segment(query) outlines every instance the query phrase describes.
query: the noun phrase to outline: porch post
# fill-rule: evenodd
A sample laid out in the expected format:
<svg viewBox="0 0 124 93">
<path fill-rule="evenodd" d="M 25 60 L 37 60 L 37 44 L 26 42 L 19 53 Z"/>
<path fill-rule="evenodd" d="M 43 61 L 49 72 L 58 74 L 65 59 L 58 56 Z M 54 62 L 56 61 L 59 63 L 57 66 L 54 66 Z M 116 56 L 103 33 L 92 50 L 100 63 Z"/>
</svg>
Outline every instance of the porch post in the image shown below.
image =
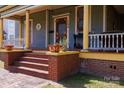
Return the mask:
<svg viewBox="0 0 124 93">
<path fill-rule="evenodd" d="M 19 44 L 22 45 L 22 20 L 20 20 L 19 23 Z"/>
<path fill-rule="evenodd" d="M 49 23 L 49 10 L 47 8 L 46 13 L 46 26 L 45 24 L 46 28 L 46 41 L 45 39 L 46 43 L 45 42 L 46 49 L 48 46 L 48 35 L 49 25 L 48 21 Z"/>
<path fill-rule="evenodd" d="M 88 49 L 89 43 L 88 32 L 89 34 L 89 24 L 90 26 L 89 21 L 89 15 L 90 17 L 89 13 L 89 9 L 90 9 L 88 5 L 84 5 L 84 11 L 83 24 L 83 49 L 86 50 Z"/>
<path fill-rule="evenodd" d="M 2 48 L 3 40 L 3 18 L 0 18 L 0 48 Z"/>
<path fill-rule="evenodd" d="M 29 49 L 30 45 L 30 32 L 29 25 L 30 27 L 29 23 L 30 25 L 29 20 L 29 11 L 27 9 L 26 14 L 26 28 L 25 32 L 26 30 L 25 37 L 25 48 L 28 49 Z"/>
</svg>

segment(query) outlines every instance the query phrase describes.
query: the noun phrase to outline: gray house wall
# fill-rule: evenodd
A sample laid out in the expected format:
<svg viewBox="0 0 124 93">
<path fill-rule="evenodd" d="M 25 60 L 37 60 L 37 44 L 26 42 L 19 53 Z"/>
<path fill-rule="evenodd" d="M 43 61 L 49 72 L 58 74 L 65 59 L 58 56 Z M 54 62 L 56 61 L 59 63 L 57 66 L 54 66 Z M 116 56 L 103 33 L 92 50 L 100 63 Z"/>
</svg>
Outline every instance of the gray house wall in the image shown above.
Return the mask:
<svg viewBox="0 0 124 93">
<path fill-rule="evenodd" d="M 103 6 L 101 5 L 93 5 L 91 9 L 92 9 L 91 12 L 91 32 L 96 33 L 102 33 L 103 31 Z"/>
<path fill-rule="evenodd" d="M 19 21 L 15 21 L 15 38 L 18 38 L 19 36 Z"/>
<path fill-rule="evenodd" d="M 45 42 L 46 36 L 45 28 L 46 30 L 45 26 L 46 22 L 45 24 L 46 20 L 45 21 L 46 17 L 46 11 L 40 11 L 42 12 L 35 13 L 30 15 L 30 19 L 33 20 L 33 37 L 31 37 L 33 41 L 32 40 L 31 47 L 32 48 L 36 49 L 34 48 L 39 49 L 45 49 L 45 44 L 46 40 Z M 41 29 L 39 30 L 36 29 L 36 26 L 39 22 L 41 25 Z M 24 33 L 25 29 L 24 22 L 23 22 L 23 36 L 24 38 Z M 23 19 L 23 21 L 25 20 L 25 16 Z"/>
<path fill-rule="evenodd" d="M 69 13 L 69 21 L 70 19 L 69 24 L 69 48 L 72 49 L 74 48 L 74 42 L 75 26 L 75 6 L 68 6 L 66 7 L 53 10 L 49 10 L 49 25 L 48 40 L 48 44 L 53 44 L 54 38 L 54 37 L 53 33 L 49 33 L 49 32 L 54 31 L 54 20 L 53 16 L 61 15 L 62 14 Z M 30 15 L 30 19 L 33 19 L 33 43 L 31 44 L 31 48 L 43 49 L 46 48 L 45 45 L 46 33 L 45 31 L 46 27 L 45 29 L 46 19 L 46 11 L 40 11 L 42 12 L 35 13 Z M 92 17 L 91 24 L 91 31 L 94 31 L 96 33 L 102 33 L 103 31 L 103 6 L 92 6 L 92 14 L 91 19 Z M 38 23 L 42 24 L 40 25 L 42 26 L 40 31 L 37 31 L 36 28 L 36 24 Z M 24 23 L 23 25 L 23 34 L 24 32 Z M 22 19 L 25 20 L 25 17 Z M 83 41 L 78 41 L 81 42 Z"/>
<path fill-rule="evenodd" d="M 31 19 L 33 19 L 33 42 L 31 46 L 33 47 L 31 48 L 45 48 L 45 44 L 46 40 L 45 42 L 46 37 L 46 33 L 45 28 L 46 30 L 45 26 L 46 22 L 45 18 L 46 20 L 46 11 L 41 11 L 43 12 L 36 13 L 31 15 L 30 18 Z M 36 26 L 39 22 L 41 25 L 41 29 L 39 30 L 36 29 Z"/>
<path fill-rule="evenodd" d="M 42 12 L 35 13 L 30 15 L 30 19 L 33 19 L 33 43 L 31 44 L 31 48 L 42 49 L 47 48 L 45 47 L 46 33 L 46 26 L 45 28 L 46 22 L 46 11 L 42 11 Z M 69 48 L 73 48 L 74 44 L 74 40 L 73 36 L 75 32 L 75 7 L 73 6 L 68 6 L 70 7 L 66 7 L 62 8 L 49 11 L 49 24 L 50 28 L 49 26 L 48 38 L 48 44 L 53 44 L 54 38 L 53 32 L 52 34 L 49 33 L 50 31 L 54 31 L 54 20 L 53 16 L 62 14 L 67 13 L 69 13 L 69 18 L 70 22 L 68 23 L 70 23 L 69 32 Z M 36 28 L 36 24 L 39 23 L 40 23 L 42 27 L 40 31 L 37 31 Z M 25 28 L 24 27 L 24 23 L 23 26 L 23 38 L 24 36 L 24 32 Z M 23 17 L 23 22 L 25 19 L 25 17 Z"/>
<path fill-rule="evenodd" d="M 112 32 L 116 31 L 120 29 L 120 17 L 119 13 L 115 10 L 113 6 L 107 6 L 107 32 Z"/>
</svg>

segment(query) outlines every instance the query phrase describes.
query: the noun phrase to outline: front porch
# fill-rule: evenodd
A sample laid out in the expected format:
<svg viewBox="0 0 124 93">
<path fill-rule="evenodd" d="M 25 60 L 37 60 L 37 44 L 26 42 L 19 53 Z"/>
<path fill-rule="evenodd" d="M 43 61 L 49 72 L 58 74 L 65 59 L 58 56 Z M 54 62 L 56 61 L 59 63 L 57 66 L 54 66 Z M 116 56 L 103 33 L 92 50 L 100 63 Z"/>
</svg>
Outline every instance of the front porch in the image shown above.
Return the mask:
<svg viewBox="0 0 124 93">
<path fill-rule="evenodd" d="M 3 45 L 9 44 L 9 43 L 14 45 L 14 47 L 29 49 L 47 49 L 49 44 L 54 44 L 58 43 L 63 45 L 68 50 L 73 50 L 77 49 L 82 50 L 80 49 L 88 50 L 86 49 L 93 50 L 97 50 L 95 51 L 101 50 L 105 51 L 106 50 L 111 50 L 116 51 L 123 50 L 124 48 L 124 43 L 123 38 L 124 40 L 123 29 L 123 6 L 72 6 L 26 6 L 30 9 L 26 9 L 29 11 L 23 10 L 21 11 L 23 12 L 15 12 L 8 14 L 4 14 L 6 13 L 2 12 L 1 23 L 1 48 L 5 46 Z M 19 22 L 18 38 L 11 40 L 10 39 L 4 40 L 3 35 L 3 19 L 9 19 L 18 20 Z M 21 8 L 22 7 L 27 7 L 25 6 L 20 6 L 20 7 L 15 10 L 17 10 Z M 92 13 L 96 11 L 96 14 Z M 42 10 L 38 9 L 42 8 Z M 64 39 L 60 38 L 65 38 L 65 41 Z"/>
<path fill-rule="evenodd" d="M 15 70 L 15 71 L 35 76 L 49 79 L 57 81 L 67 76 L 77 72 L 78 72 L 80 68 L 82 72 L 84 72 L 102 76 L 117 76 L 121 79 L 124 79 L 123 73 L 124 69 L 123 63 L 124 59 L 124 54 L 119 52 L 123 52 L 124 48 L 124 37 L 122 26 L 116 26 L 119 27 L 117 30 L 115 24 L 111 23 L 107 15 L 109 13 L 107 10 L 109 6 L 91 6 L 85 5 L 87 6 L 39 6 L 31 8 L 32 6 L 29 8 L 20 12 L 15 12 L 11 14 L 7 15 L 3 12 L 0 24 L 1 38 L 0 40 L 1 48 L 4 48 L 4 45 L 9 44 L 13 44 L 16 48 L 20 48 L 23 50 L 17 50 L 9 51 L 1 50 L 1 59 L 6 62 L 5 68 L 11 71 Z M 19 37 L 14 40 L 6 40 L 4 41 L 2 36 L 3 30 L 3 18 L 13 19 L 19 21 Z M 56 44 L 57 42 L 65 47 L 65 52 L 53 53 L 48 52 L 48 44 Z M 79 51 L 67 51 L 70 50 L 75 50 L 75 49 Z M 17 66 L 10 69 L 11 66 Z M 96 11 L 96 14 L 92 13 Z M 80 51 L 82 48 L 83 52 Z M 80 61 L 81 63 L 81 69 L 80 66 Z M 121 29 L 122 31 L 117 31 Z"/>
</svg>

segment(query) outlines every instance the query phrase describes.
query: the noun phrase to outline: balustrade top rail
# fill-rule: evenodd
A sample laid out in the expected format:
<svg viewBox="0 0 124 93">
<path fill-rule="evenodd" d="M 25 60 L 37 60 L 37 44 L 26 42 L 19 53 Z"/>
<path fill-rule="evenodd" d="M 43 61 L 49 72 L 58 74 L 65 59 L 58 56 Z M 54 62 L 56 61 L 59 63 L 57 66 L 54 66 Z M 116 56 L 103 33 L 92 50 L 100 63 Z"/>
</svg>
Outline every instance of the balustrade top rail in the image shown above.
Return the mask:
<svg viewBox="0 0 124 93">
<path fill-rule="evenodd" d="M 107 33 L 97 34 L 89 34 L 89 36 L 100 35 L 124 35 L 124 32 L 117 33 L 113 33 L 109 32 L 111 33 Z"/>
<path fill-rule="evenodd" d="M 110 50 L 124 50 L 124 33 L 104 33 L 102 34 L 89 34 L 89 49 L 95 49 Z"/>
</svg>

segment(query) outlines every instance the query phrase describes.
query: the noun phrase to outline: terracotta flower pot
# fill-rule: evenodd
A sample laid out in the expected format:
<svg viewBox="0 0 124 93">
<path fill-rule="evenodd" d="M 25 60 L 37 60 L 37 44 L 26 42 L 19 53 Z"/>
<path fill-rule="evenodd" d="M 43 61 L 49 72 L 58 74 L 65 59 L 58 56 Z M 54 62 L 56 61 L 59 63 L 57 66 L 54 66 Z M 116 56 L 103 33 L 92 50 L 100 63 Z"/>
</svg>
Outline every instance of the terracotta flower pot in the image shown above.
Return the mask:
<svg viewBox="0 0 124 93">
<path fill-rule="evenodd" d="M 48 49 L 49 47 L 49 51 L 54 52 L 59 52 L 60 50 L 60 45 L 58 44 L 54 44 L 56 45 L 49 45 Z"/>
<path fill-rule="evenodd" d="M 54 50 L 53 45 L 49 45 L 49 47 L 48 45 L 49 51 L 54 52 Z"/>
<path fill-rule="evenodd" d="M 9 51 L 11 51 L 12 50 L 14 46 L 12 45 L 5 45 L 5 49 Z"/>
</svg>

